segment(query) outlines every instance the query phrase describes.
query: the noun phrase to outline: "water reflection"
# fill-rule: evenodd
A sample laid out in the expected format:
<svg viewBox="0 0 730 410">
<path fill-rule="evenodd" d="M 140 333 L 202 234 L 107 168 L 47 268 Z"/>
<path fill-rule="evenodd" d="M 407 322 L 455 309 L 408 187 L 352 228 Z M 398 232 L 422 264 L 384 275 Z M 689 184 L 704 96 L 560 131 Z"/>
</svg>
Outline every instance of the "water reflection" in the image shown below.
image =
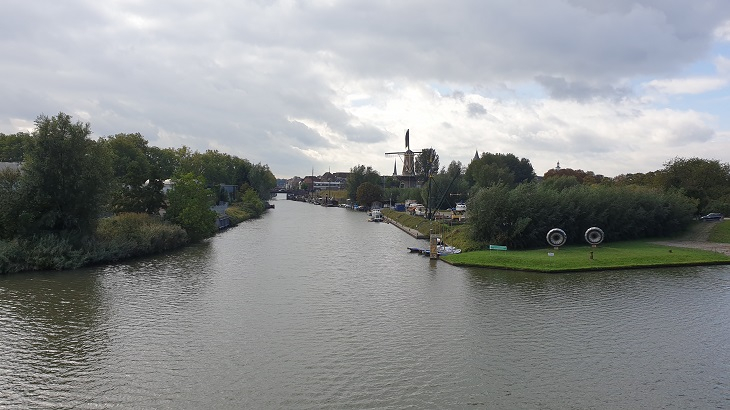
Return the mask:
<svg viewBox="0 0 730 410">
<path fill-rule="evenodd" d="M 85 270 L 0 277 L 0 346 L 0 386 L 0 407 L 89 408 L 465 408 L 587 408 L 726 407 L 730 357 L 730 269 L 726 267 L 627 271 L 556 275 L 459 268 L 406 252 L 406 247 L 422 244 L 391 226 L 366 222 L 365 214 L 280 200 L 267 217 L 221 234 L 207 243 L 163 256 Z"/>
<path fill-rule="evenodd" d="M 52 385 L 59 388 L 70 404 L 87 402 L 88 395 L 80 391 L 73 393 L 68 384 L 79 377 L 94 371 L 100 358 L 108 352 L 108 337 L 104 325 L 108 317 L 103 302 L 98 278 L 88 269 L 71 272 L 44 272 L 27 275 L 18 274 L 5 277 L 0 283 L 0 293 L 3 301 L 0 305 L 0 320 L 3 331 L 0 361 L 3 370 L 0 374 L 0 385 L 11 386 L 12 403 L 34 407 L 44 404 L 49 397 L 47 389 Z"/>
</svg>

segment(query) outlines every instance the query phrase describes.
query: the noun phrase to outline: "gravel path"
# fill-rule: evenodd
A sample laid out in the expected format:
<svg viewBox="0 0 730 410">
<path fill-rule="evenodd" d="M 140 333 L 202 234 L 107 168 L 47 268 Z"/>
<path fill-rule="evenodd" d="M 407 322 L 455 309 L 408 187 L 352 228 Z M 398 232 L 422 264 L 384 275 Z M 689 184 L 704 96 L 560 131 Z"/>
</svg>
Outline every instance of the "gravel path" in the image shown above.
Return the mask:
<svg viewBox="0 0 730 410">
<path fill-rule="evenodd" d="M 721 253 L 730 256 L 730 244 L 724 243 L 717 243 L 708 241 L 709 234 L 712 228 L 718 222 L 705 222 L 697 224 L 684 235 L 676 239 L 667 241 L 657 241 L 652 243 L 654 243 L 662 245 L 687 248 L 702 249 Z"/>
</svg>

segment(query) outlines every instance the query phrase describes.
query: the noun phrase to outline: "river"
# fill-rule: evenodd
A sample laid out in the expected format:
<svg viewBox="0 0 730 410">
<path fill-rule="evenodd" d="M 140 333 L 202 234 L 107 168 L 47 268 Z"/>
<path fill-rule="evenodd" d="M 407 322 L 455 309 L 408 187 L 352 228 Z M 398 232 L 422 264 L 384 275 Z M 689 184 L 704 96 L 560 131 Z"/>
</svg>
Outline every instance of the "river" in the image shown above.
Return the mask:
<svg viewBox="0 0 730 410">
<path fill-rule="evenodd" d="M 608 408 L 730 408 L 730 266 L 556 274 L 539 274 L 455 267 L 407 252 L 407 246 L 425 245 L 389 224 L 366 222 L 366 214 L 279 199 L 263 219 L 249 221 L 202 244 L 162 256 L 73 271 L 28 273 L 0 276 L 0 408 L 98 409 L 103 408 L 243 408 L 249 409 L 439 408 Z"/>
</svg>

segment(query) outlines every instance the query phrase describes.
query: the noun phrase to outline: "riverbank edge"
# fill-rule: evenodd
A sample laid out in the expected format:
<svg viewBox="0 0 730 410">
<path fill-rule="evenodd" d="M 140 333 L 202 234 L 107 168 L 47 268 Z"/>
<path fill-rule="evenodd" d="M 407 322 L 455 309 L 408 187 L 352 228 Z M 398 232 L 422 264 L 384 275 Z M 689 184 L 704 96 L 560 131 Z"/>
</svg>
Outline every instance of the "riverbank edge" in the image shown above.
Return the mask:
<svg viewBox="0 0 730 410">
<path fill-rule="evenodd" d="M 17 239 L 8 241 L 0 241 L 0 275 L 19 274 L 33 272 L 70 270 L 96 266 L 109 265 L 172 253 L 205 242 L 209 239 L 230 229 L 237 227 L 247 221 L 262 218 L 271 207 L 267 206 L 260 215 L 249 215 L 244 218 L 231 218 L 231 224 L 224 228 L 218 229 L 212 237 L 197 241 L 191 241 L 187 240 L 178 242 L 171 246 L 156 249 L 152 251 L 125 250 L 112 256 L 100 256 L 92 254 L 98 251 L 97 247 L 103 247 L 107 245 L 102 241 L 91 241 L 87 243 L 88 248 L 80 248 L 56 249 L 60 254 L 51 256 L 54 261 L 54 266 L 44 266 L 40 268 L 33 262 L 29 262 L 27 258 L 17 259 Z M 163 236 L 151 238 L 149 242 L 161 241 L 165 239 L 163 234 L 158 231 Z M 185 230 L 180 225 L 169 223 L 177 228 Z M 72 255 L 81 259 L 76 261 Z"/>
<path fill-rule="evenodd" d="M 678 263 L 646 264 L 618 265 L 595 267 L 586 267 L 570 269 L 557 269 L 553 270 L 524 267 L 516 268 L 494 264 L 476 264 L 455 262 L 448 259 L 450 257 L 446 256 L 438 258 L 442 261 L 453 266 L 462 267 L 468 267 L 494 269 L 507 271 L 541 273 L 553 274 L 566 273 L 593 272 L 615 270 L 650 269 L 658 269 L 678 267 L 712 266 L 723 265 L 730 265 L 730 260 L 726 261 L 712 261 L 700 262 Z M 521 251 L 511 251 L 515 253 Z"/>
<path fill-rule="evenodd" d="M 486 260 L 474 263 L 460 262 L 452 259 L 459 259 L 459 255 L 448 255 L 440 259 L 454 266 L 487 268 L 494 269 L 542 273 L 567 273 L 615 270 L 644 269 L 701 266 L 730 265 L 730 255 L 713 249 L 704 249 L 686 246 L 676 246 L 651 240 L 643 241 L 630 241 L 614 243 L 619 245 L 635 243 L 639 245 L 655 245 L 667 249 L 669 253 L 679 250 L 690 253 L 697 259 L 693 261 L 661 262 L 653 262 L 641 263 L 631 262 L 627 263 L 622 261 L 634 261 L 645 254 L 641 251 L 633 252 L 629 249 L 619 249 L 620 254 L 625 257 L 611 263 L 599 266 L 584 266 L 572 268 L 568 267 L 552 268 L 545 268 L 537 267 L 526 262 L 522 266 L 516 267 L 501 264 L 491 260 Z M 539 250 L 518 250 L 508 251 L 510 255 L 518 255 L 510 260 L 511 264 L 527 253 L 544 252 L 543 248 Z M 583 250 L 581 246 L 572 246 L 567 249 L 578 249 Z M 463 254 L 473 254 L 477 252 L 490 252 L 482 250 L 473 252 L 466 252 Z"/>
<path fill-rule="evenodd" d="M 726 260 L 710 260 L 687 262 L 653 263 L 639 264 L 634 263 L 626 264 L 618 263 L 607 266 L 551 269 L 545 269 L 532 266 L 528 266 L 516 268 L 495 263 L 492 261 L 484 261 L 484 263 L 465 263 L 451 260 L 459 257 L 453 254 L 438 258 L 447 263 L 454 266 L 465 267 L 474 267 L 516 271 L 520 271 L 542 273 L 568 273 L 613 270 L 624 270 L 644 268 L 660 268 L 721 265 L 730 265 L 730 259 Z M 643 243 L 650 244 L 655 244 L 670 248 L 679 248 L 689 250 L 697 250 L 701 251 L 708 250 L 717 253 L 729 255 L 730 244 L 726 245 L 703 241 L 694 241 L 695 246 L 684 246 L 680 243 L 651 240 L 647 240 Z M 411 236 L 417 239 L 428 239 L 428 236 L 420 232 L 414 227 L 408 226 L 393 219 L 387 216 L 383 216 L 386 222 L 394 225 Z M 713 244 L 713 246 L 699 246 L 703 243 Z M 518 253 L 527 251 L 508 251 L 511 253 Z M 717 250 L 719 245 L 722 250 Z"/>
<path fill-rule="evenodd" d="M 423 234 L 416 229 L 407 226 L 391 218 L 384 216 L 383 218 L 385 222 L 393 225 L 405 232 L 411 236 L 417 239 L 428 239 L 428 236 Z"/>
</svg>

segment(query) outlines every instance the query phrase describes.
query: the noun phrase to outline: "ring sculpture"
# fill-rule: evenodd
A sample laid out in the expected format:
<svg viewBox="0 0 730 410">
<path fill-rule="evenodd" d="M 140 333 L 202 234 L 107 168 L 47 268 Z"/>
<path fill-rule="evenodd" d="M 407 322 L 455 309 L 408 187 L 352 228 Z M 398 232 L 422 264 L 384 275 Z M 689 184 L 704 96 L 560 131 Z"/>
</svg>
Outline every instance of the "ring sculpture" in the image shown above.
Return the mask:
<svg viewBox="0 0 730 410">
<path fill-rule="evenodd" d="M 564 245 L 567 240 L 567 236 L 563 230 L 557 228 L 553 228 L 548 232 L 546 237 L 548 244 L 556 248 L 560 246 Z"/>
<path fill-rule="evenodd" d="M 600 228 L 596 227 L 591 227 L 586 231 L 584 236 L 587 243 L 591 245 L 595 246 L 599 244 L 603 241 L 604 237 L 604 232 Z"/>
</svg>

